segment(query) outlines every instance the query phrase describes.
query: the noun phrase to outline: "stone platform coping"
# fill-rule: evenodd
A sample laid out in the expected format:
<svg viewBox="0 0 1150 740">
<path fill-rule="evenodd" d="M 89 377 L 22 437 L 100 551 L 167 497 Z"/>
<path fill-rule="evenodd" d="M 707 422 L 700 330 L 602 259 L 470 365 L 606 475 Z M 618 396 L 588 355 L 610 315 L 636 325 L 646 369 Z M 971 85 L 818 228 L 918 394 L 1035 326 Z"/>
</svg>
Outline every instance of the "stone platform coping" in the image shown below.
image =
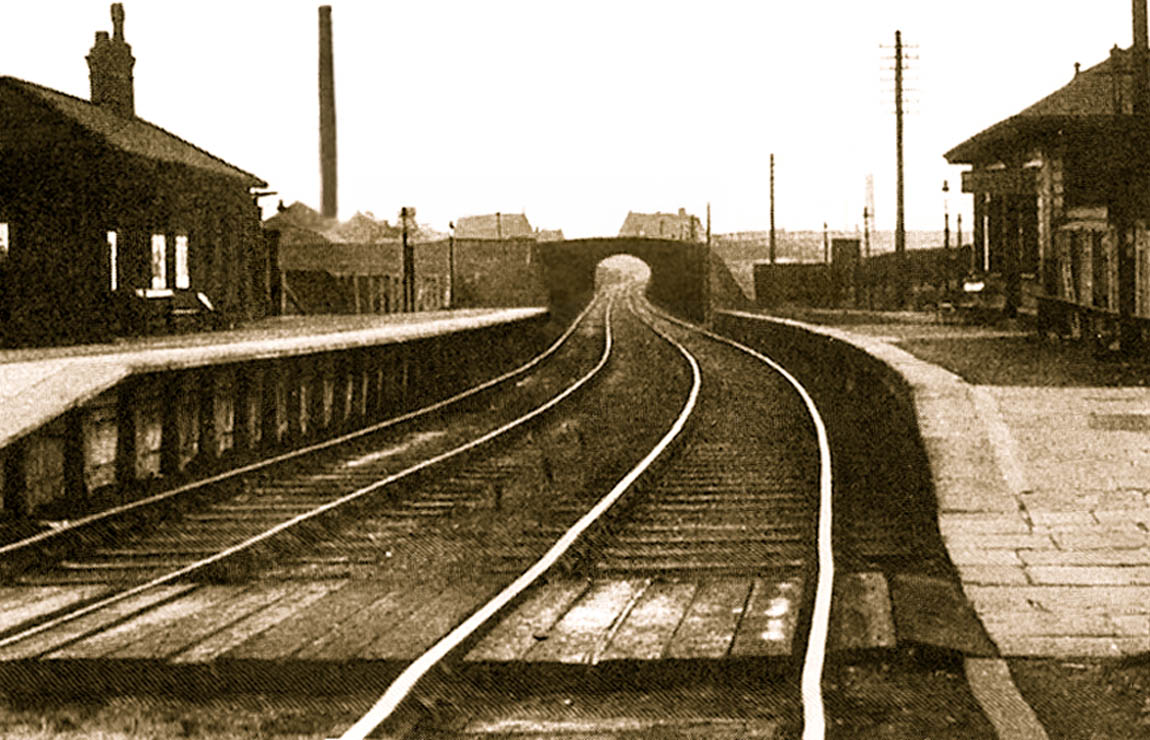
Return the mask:
<svg viewBox="0 0 1150 740">
<path fill-rule="evenodd" d="M 969 600 L 1003 657 L 1115 658 L 1150 655 L 1150 484 L 1150 454 L 1144 440 L 1150 425 L 1150 388 L 1048 387 L 974 385 L 893 345 L 895 338 L 867 335 L 754 313 L 725 311 L 723 315 L 771 324 L 851 346 L 848 362 L 898 379 L 886 389 L 911 402 L 935 489 L 940 533 Z"/>
<path fill-rule="evenodd" d="M 235 330 L 137 338 L 109 344 L 0 351 L 0 449 L 112 387 L 130 375 L 232 363 L 265 360 L 407 342 L 534 319 L 548 314 L 546 308 L 508 308 L 504 309 L 472 309 L 401 314 L 306 317 L 281 317 L 257 322 Z"/>
</svg>

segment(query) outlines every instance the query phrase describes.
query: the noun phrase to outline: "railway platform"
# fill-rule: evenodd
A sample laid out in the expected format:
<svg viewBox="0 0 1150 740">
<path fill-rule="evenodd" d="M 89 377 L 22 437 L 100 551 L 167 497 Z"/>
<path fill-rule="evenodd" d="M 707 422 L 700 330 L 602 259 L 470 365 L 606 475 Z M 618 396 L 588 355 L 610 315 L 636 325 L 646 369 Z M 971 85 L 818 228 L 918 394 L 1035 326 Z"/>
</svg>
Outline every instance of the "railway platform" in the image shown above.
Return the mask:
<svg viewBox="0 0 1150 740">
<path fill-rule="evenodd" d="M 102 496 L 160 479 L 192 474 L 196 468 L 209 469 L 238 454 L 253 456 L 352 426 L 384 408 L 400 408 L 439 383 L 445 389 L 469 373 L 484 372 L 539 338 L 539 327 L 548 320 L 545 308 L 507 308 L 348 316 L 278 317 L 252 322 L 234 330 L 132 338 L 107 344 L 0 351 L 0 513 L 7 517 L 71 518 Z"/>
<path fill-rule="evenodd" d="M 899 395 L 913 407 L 929 463 L 937 498 L 939 528 L 965 593 L 1003 657 L 1126 658 L 1150 653 L 1150 452 L 1146 435 L 1150 428 L 1150 388 L 974 384 L 899 347 L 903 340 L 953 335 L 990 337 L 985 328 L 897 323 L 846 328 L 775 319 L 813 337 L 843 342 L 893 370 Z"/>
<path fill-rule="evenodd" d="M 468 309 L 400 314 L 300 316 L 274 317 L 251 322 L 233 330 L 138 337 L 104 344 L 0 350 L 0 447 L 110 387 L 129 375 L 230 363 L 270 359 L 413 341 L 537 317 L 546 313 L 543 308 L 510 308 L 506 309 Z"/>
</svg>

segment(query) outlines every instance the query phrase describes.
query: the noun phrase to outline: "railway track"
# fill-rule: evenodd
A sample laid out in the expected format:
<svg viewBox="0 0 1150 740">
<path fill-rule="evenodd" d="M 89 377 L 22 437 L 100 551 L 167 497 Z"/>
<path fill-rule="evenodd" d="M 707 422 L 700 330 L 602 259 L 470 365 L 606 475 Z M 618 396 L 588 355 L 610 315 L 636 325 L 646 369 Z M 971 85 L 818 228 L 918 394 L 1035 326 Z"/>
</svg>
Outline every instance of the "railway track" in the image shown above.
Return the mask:
<svg viewBox="0 0 1150 740">
<path fill-rule="evenodd" d="M 73 523 L 59 531 L 39 535 L 3 547 L 1 556 L 35 562 L 35 567 L 11 570 L 0 592 L 0 656 L 34 655 L 38 645 L 52 642 L 40 636 L 62 627 L 64 637 L 80 629 L 73 623 L 113 607 L 131 615 L 133 604 L 151 605 L 154 596 L 181 592 L 177 582 L 190 579 L 233 580 L 261 563 L 317 541 L 333 515 L 350 515 L 366 499 L 388 493 L 477 449 L 498 444 L 578 390 L 601 371 L 611 352 L 611 338 L 605 327 L 606 301 L 595 301 L 548 350 L 519 369 L 449 399 L 354 433 L 227 473 Z M 89 539 L 96 543 L 58 561 L 50 557 L 50 549 L 60 538 Z M 394 519 L 417 522 L 421 514 L 443 506 L 427 498 L 400 506 Z M 502 486 L 508 470 L 475 480 L 470 493 Z M 163 518 L 120 522 L 144 509 L 166 507 Z"/>
<path fill-rule="evenodd" d="M 824 649 L 863 650 L 894 645 L 891 616 L 873 596 L 886 585 L 878 573 L 849 573 L 835 583 L 835 621 L 831 620 L 828 452 L 804 394 L 761 359 L 646 309 L 611 309 L 603 294 L 572 337 L 599 348 L 596 381 L 557 414 L 541 414 L 499 439 L 491 424 L 460 424 L 482 452 L 446 459 L 446 449 L 465 446 L 435 418 L 319 452 L 319 456 L 258 472 L 218 499 L 166 524 L 0 586 L 0 678 L 33 692 L 69 674 L 110 689 L 216 693 L 229 687 L 346 695 L 390 683 L 391 689 L 358 720 L 332 718 L 332 731 L 348 738 L 414 733 L 421 737 L 523 736 L 688 737 L 820 736 L 827 720 L 820 688 Z M 576 367 L 589 379 L 587 354 L 573 351 L 546 375 L 521 375 L 517 394 L 472 399 L 468 413 L 518 410 L 555 394 Z"/>
<path fill-rule="evenodd" d="M 651 732 L 688 732 L 690 736 L 750 736 L 795 726 L 803 712 L 812 737 L 819 736 L 824 722 L 819 681 L 823 644 L 807 652 L 799 642 L 810 632 L 811 616 L 824 619 L 814 636 L 824 642 L 829 604 L 829 563 L 824 562 L 820 598 L 807 586 L 819 580 L 817 533 L 821 516 L 829 546 L 829 511 L 819 512 L 829 498 L 829 452 L 819 426 L 788 378 L 748 353 L 724 345 L 647 312 L 643 320 L 679 352 L 693 370 L 694 382 L 677 418 L 653 450 L 511 585 L 425 654 L 421 655 L 366 715 L 342 736 L 348 740 L 418 722 L 419 737 L 467 737 L 523 733 L 554 737 L 589 732 L 601 737 L 638 737 Z M 720 719 L 702 709 L 698 697 L 729 692 L 698 680 L 725 664 L 720 672 L 743 675 L 739 668 L 779 658 L 784 671 L 794 672 L 804 656 L 816 656 L 813 677 L 759 686 L 758 703 Z M 613 710 L 547 706 L 546 693 L 530 687 L 599 686 L 598 698 L 621 678 L 631 691 L 651 698 L 657 708 Z M 460 693 L 441 677 L 426 679 L 433 666 L 448 657 L 488 688 Z M 435 707 L 423 723 L 404 715 L 405 701 L 421 682 L 431 685 L 416 704 Z M 684 671 L 695 695 L 696 714 L 682 713 Z M 570 548 L 580 538 L 587 540 L 583 548 Z"/>
</svg>

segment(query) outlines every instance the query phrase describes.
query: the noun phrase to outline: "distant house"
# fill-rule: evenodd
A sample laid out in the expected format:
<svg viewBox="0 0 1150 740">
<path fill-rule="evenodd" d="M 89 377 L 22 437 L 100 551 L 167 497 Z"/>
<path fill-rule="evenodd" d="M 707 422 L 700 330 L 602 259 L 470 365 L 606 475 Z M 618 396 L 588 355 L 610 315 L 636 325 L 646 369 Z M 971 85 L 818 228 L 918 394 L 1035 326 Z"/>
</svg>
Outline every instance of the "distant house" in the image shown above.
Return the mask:
<svg viewBox="0 0 1150 740">
<path fill-rule="evenodd" d="M 535 228 L 535 240 L 538 242 L 546 242 L 563 241 L 564 239 L 563 231 L 559 229 L 552 230 Z"/>
<path fill-rule="evenodd" d="M 299 244 L 326 244 L 332 241 L 326 234 L 334 226 L 334 220 L 325 218 L 318 212 L 301 202 L 297 201 L 286 207 L 281 204 L 277 213 L 264 221 L 262 225 L 265 232 L 275 235 L 280 247 Z"/>
<path fill-rule="evenodd" d="M 655 214 L 629 212 L 619 232 L 618 237 L 649 238 L 697 242 L 701 241 L 704 233 L 699 219 L 680 208 L 677 214 L 656 212 Z"/>
<path fill-rule="evenodd" d="M 972 165 L 963 175 L 963 191 L 974 195 L 974 268 L 1003 277 L 1007 313 L 1036 305 L 1071 304 L 1105 314 L 1150 317 L 1150 109 L 1145 28 L 1135 21 L 1135 46 L 1125 50 L 1114 47 L 1106 61 L 1081 71 L 1076 64 L 1072 81 L 1045 98 L 959 144 L 944 155 L 950 163 Z"/>
<path fill-rule="evenodd" d="M 215 308 L 236 317 L 261 315 L 269 310 L 272 259 L 262 235 L 253 189 L 267 187 L 264 181 L 135 116 L 131 48 L 124 40 L 122 6 L 112 5 L 114 33 L 99 32 L 89 55 L 91 102 L 14 77 L 0 77 L 0 271 L 0 332 L 9 343 L 86 340 L 101 337 L 116 329 L 116 306 L 124 296 L 159 295 L 181 289 L 202 293 Z"/>
<path fill-rule="evenodd" d="M 411 304 L 405 308 L 403 294 L 402 229 L 367 213 L 357 213 L 345 222 L 328 219 L 302 202 L 283 207 L 262 226 L 278 246 L 281 310 L 287 313 L 320 314 L 343 313 L 387 313 L 405 310 L 435 310 L 449 306 L 449 246 L 446 238 L 425 227 L 409 224 L 409 243 L 414 246 L 415 284 Z"/>
<path fill-rule="evenodd" d="M 372 214 L 368 213 L 357 212 L 351 219 L 336 226 L 334 232 L 337 237 L 336 241 L 352 243 L 371 243 L 386 240 L 400 239 L 402 235 L 402 229 L 397 226 L 392 226 L 385 220 L 376 220 Z"/>
<path fill-rule="evenodd" d="M 459 239 L 512 239 L 519 238 L 534 239 L 534 234 L 532 228 L 525 214 L 505 214 L 497 212 L 493 214 L 462 216 L 455 220 L 455 237 Z"/>
</svg>

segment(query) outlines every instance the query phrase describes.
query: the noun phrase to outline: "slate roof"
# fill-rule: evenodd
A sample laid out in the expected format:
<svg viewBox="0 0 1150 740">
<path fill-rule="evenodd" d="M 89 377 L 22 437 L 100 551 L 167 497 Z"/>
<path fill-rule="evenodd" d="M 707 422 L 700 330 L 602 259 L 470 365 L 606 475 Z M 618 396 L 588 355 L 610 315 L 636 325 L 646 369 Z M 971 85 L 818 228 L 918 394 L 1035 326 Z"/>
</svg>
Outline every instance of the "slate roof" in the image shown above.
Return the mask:
<svg viewBox="0 0 1150 740">
<path fill-rule="evenodd" d="M 455 238 L 488 239 L 498 239 L 501 233 L 503 239 L 513 238 L 532 237 L 533 231 L 525 214 L 503 213 L 495 214 L 464 216 L 455 220 Z"/>
<path fill-rule="evenodd" d="M 125 117 L 80 98 L 13 77 L 1 76 L 0 84 L 40 100 L 119 151 L 144 157 L 148 159 L 185 165 L 211 173 L 241 180 L 247 187 L 267 187 L 267 183 L 256 176 L 234 166 L 157 126 L 137 117 Z"/>
<path fill-rule="evenodd" d="M 694 236 L 697 240 L 701 234 L 701 224 L 696 216 L 684 212 L 676 213 L 641 213 L 629 211 L 618 234 L 619 237 L 661 238 L 675 240 L 691 239 L 692 235 L 692 227 L 694 227 Z"/>
<path fill-rule="evenodd" d="M 536 241 L 541 242 L 564 241 L 564 237 L 562 229 L 538 229 L 535 234 Z"/>
<path fill-rule="evenodd" d="M 1015 138 L 1048 133 L 1067 128 L 1076 129 L 1119 121 L 1133 113 L 1133 97 L 1134 89 L 1130 50 L 1115 49 L 1106 60 L 1076 74 L 1071 82 L 1016 114 L 993 125 L 948 151 L 945 156 L 949 163 L 970 163 L 984 155 L 995 145 L 1005 144 Z"/>
</svg>

